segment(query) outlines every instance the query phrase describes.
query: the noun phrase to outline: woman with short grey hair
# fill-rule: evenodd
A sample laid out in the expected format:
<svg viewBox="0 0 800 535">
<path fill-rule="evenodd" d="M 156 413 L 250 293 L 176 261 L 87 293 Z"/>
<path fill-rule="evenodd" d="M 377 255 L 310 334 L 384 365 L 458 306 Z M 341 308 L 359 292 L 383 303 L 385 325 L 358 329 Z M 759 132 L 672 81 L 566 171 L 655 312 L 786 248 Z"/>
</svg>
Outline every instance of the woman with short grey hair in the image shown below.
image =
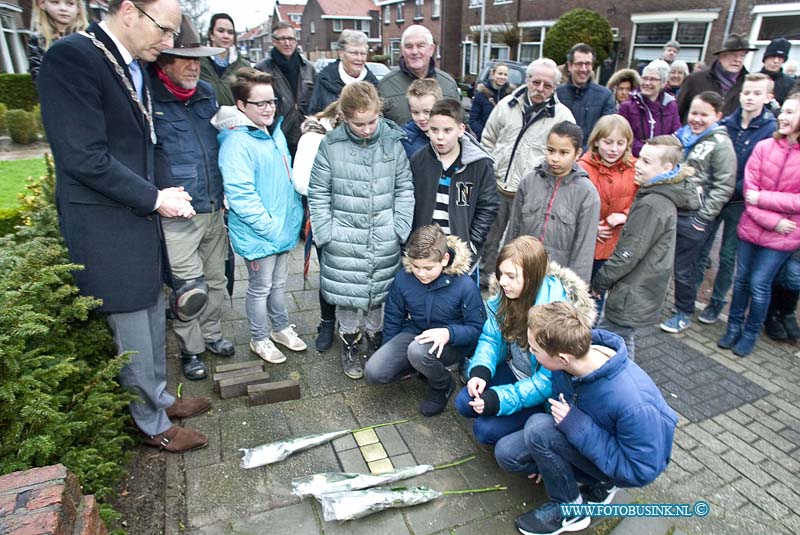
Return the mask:
<svg viewBox="0 0 800 535">
<path fill-rule="evenodd" d="M 671 64 L 667 84 L 665 91 L 676 98 L 684 81 L 688 76 L 690 71 L 687 63 L 682 60 L 676 60 Z"/>
<path fill-rule="evenodd" d="M 342 90 L 346 85 L 358 81 L 368 81 L 377 87 L 378 81 L 374 75 L 366 66 L 368 54 L 368 41 L 365 33 L 350 29 L 342 31 L 338 43 L 339 59 L 323 68 L 317 75 L 308 109 L 309 114 L 314 114 L 323 110 L 331 103 L 337 100 Z"/>
<path fill-rule="evenodd" d="M 670 66 L 664 60 L 655 60 L 646 66 L 642 72 L 640 89 L 631 93 L 630 98 L 619 106 L 618 113 L 627 119 L 632 129 L 634 137 L 631 149 L 634 156 L 638 156 L 643 145 L 646 140 L 660 135 L 668 135 L 673 133 L 681 126 L 676 99 L 665 91 Z"/>
</svg>

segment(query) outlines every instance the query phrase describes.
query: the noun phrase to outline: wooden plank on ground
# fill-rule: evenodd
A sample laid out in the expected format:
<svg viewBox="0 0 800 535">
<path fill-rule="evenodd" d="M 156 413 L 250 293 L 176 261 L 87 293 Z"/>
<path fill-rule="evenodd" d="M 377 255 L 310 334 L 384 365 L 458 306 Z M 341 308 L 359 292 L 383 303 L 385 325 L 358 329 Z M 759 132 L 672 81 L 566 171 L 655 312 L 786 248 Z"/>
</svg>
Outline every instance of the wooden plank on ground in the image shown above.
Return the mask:
<svg viewBox="0 0 800 535">
<path fill-rule="evenodd" d="M 258 373 L 266 373 L 261 366 L 258 367 L 246 368 L 219 373 L 215 373 L 213 376 L 213 387 L 216 392 L 220 392 L 220 386 L 219 384 L 221 380 L 251 375 Z"/>
<path fill-rule="evenodd" d="M 221 373 L 233 371 L 242 369 L 251 368 L 259 368 L 263 369 L 264 361 L 260 360 L 249 360 L 251 361 L 222 364 L 215 367 L 215 373 Z"/>
<path fill-rule="evenodd" d="M 279 402 L 283 401 L 300 399 L 300 383 L 296 380 L 286 380 L 284 381 L 269 382 L 260 384 L 251 384 L 247 386 L 247 393 L 250 405 L 260 405 Z"/>
<path fill-rule="evenodd" d="M 219 390 L 220 396 L 224 399 L 247 395 L 247 386 L 255 384 L 267 382 L 269 379 L 269 374 L 265 372 L 260 372 L 238 377 L 234 377 L 221 380 L 219 384 Z"/>
</svg>

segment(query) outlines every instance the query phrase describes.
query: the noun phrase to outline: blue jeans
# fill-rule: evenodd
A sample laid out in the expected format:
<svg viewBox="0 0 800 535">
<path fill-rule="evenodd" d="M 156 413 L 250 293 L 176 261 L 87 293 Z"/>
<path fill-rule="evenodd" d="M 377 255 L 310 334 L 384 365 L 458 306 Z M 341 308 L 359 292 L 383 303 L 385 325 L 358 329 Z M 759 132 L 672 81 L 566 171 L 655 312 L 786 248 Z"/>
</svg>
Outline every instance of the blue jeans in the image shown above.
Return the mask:
<svg viewBox="0 0 800 535">
<path fill-rule="evenodd" d="M 774 286 L 786 289 L 792 291 L 800 291 L 800 260 L 796 260 L 794 257 L 790 257 L 779 271 L 774 281 Z"/>
<path fill-rule="evenodd" d="M 710 231 L 710 226 L 701 232 L 693 228 L 691 221 L 692 217 L 687 215 L 680 215 L 677 219 L 677 227 L 674 266 L 675 306 L 679 311 L 690 315 L 694 313 L 696 295 L 698 286 L 697 261 L 706 241 Z"/>
<path fill-rule="evenodd" d="M 272 331 L 277 332 L 289 327 L 289 322 L 285 298 L 285 289 L 288 276 L 288 257 L 290 253 L 286 252 L 253 260 L 246 261 L 249 277 L 249 283 L 246 293 L 246 311 L 252 339 L 258 341 L 266 339 L 269 333 L 267 325 L 267 315 L 271 323 Z"/>
<path fill-rule="evenodd" d="M 502 416 L 492 415 L 481 415 L 475 412 L 468 402 L 472 400 L 465 386 L 458 394 L 455 401 L 455 407 L 462 416 L 475 419 L 473 426 L 473 432 L 477 441 L 487 445 L 494 445 L 503 437 L 523 428 L 528 418 L 533 414 L 544 411 L 542 406 L 526 408 L 516 413 Z M 516 377 L 506 362 L 498 365 L 493 377 L 486 387 L 517 383 Z"/>
<path fill-rule="evenodd" d="M 771 296 L 771 287 L 776 275 L 788 258 L 792 255 L 792 251 L 779 251 L 763 247 L 744 241 L 740 241 L 738 252 L 736 275 L 728 322 L 729 326 L 744 327 L 744 332 L 754 336 L 758 335 L 766 317 Z M 749 311 L 745 324 L 745 315 L 749 304 Z"/>
<path fill-rule="evenodd" d="M 593 484 L 610 480 L 600 469 L 578 451 L 557 428 L 551 415 L 541 413 L 532 415 L 527 421 L 524 428 L 502 438 L 495 447 L 495 457 L 499 465 L 506 471 L 529 474 L 541 474 L 547 493 L 551 500 L 561 504 L 576 500 L 579 494 L 578 483 Z"/>
<path fill-rule="evenodd" d="M 739 242 L 736 230 L 739 221 L 744 210 L 744 203 L 728 203 L 713 224 L 709 235 L 697 261 L 698 287 L 702 282 L 704 277 L 706 262 L 711 250 L 718 228 L 724 224 L 722 239 L 719 254 L 719 266 L 714 281 L 711 302 L 721 308 L 726 302 L 726 296 L 732 285 L 736 263 L 736 254 Z"/>
</svg>

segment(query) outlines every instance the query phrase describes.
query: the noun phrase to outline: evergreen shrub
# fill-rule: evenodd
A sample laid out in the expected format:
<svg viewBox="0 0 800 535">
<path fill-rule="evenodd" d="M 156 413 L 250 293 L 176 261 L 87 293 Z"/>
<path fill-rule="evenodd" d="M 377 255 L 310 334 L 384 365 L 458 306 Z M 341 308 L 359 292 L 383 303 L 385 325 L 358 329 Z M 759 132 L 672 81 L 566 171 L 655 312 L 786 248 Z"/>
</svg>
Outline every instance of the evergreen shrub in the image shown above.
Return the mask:
<svg viewBox="0 0 800 535">
<path fill-rule="evenodd" d="M 34 105 L 38 103 L 38 96 L 35 84 L 30 74 L 20 74 L 2 73 L 0 76 L 0 102 L 4 103 L 10 109 L 17 109 L 32 110 Z"/>
<path fill-rule="evenodd" d="M 25 145 L 30 144 L 38 139 L 38 128 L 35 117 L 33 112 L 20 109 L 13 109 L 6 112 L 5 117 L 6 125 L 10 136 L 13 142 L 18 144 Z"/>
<path fill-rule="evenodd" d="M 0 430 L 0 474 L 62 462 L 79 477 L 86 493 L 94 493 L 100 500 L 112 496 L 114 486 L 122 475 L 132 440 L 126 431 L 129 423 L 127 406 L 132 396 L 117 385 L 116 378 L 128 355 L 117 356 L 110 330 L 102 317 L 93 311 L 100 304 L 97 299 L 78 295 L 71 272 L 82 267 L 70 262 L 58 228 L 54 199 L 54 173 L 52 159 L 47 157 L 48 175 L 29 186 L 30 194 L 22 197 L 22 226 L 14 233 L 0 238 Z M 114 514 L 109 506 L 101 505 L 103 516 L 108 518 Z"/>
<path fill-rule="evenodd" d="M 560 17 L 547 33 L 543 45 L 543 56 L 551 58 L 559 64 L 566 64 L 566 56 L 572 46 L 581 42 L 589 45 L 596 51 L 595 66 L 609 56 L 613 42 L 613 37 L 609 21 L 594 11 L 577 7 L 567 12 Z"/>
</svg>

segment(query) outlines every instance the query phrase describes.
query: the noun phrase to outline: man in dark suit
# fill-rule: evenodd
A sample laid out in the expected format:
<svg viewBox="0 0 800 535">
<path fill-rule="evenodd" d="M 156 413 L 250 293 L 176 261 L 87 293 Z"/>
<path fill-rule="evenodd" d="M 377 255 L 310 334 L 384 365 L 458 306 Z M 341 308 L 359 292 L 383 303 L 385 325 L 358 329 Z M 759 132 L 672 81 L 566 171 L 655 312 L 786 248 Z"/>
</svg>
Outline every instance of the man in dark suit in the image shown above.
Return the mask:
<svg viewBox="0 0 800 535">
<path fill-rule="evenodd" d="M 190 217 L 194 215 L 189 196 L 182 188 L 157 189 L 153 174 L 155 137 L 149 83 L 141 62 L 153 62 L 163 49 L 171 48 L 181 20 L 178 0 L 110 0 L 107 21 L 90 26 L 85 34 L 74 34 L 61 39 L 49 49 L 41 67 L 38 84 L 44 126 L 55 158 L 57 178 L 56 197 L 61 232 L 72 260 L 86 268 L 73 274 L 81 294 L 102 298 L 101 312 L 106 314 L 119 352 L 134 351 L 129 363 L 120 371 L 119 383 L 139 396 L 129 407 L 134 420 L 145 436 L 144 443 L 173 452 L 182 452 L 207 445 L 205 435 L 172 424 L 170 418 L 190 417 L 210 409 L 208 399 L 176 399 L 166 391 L 165 324 L 162 279 L 165 266 L 159 217 Z"/>
</svg>

